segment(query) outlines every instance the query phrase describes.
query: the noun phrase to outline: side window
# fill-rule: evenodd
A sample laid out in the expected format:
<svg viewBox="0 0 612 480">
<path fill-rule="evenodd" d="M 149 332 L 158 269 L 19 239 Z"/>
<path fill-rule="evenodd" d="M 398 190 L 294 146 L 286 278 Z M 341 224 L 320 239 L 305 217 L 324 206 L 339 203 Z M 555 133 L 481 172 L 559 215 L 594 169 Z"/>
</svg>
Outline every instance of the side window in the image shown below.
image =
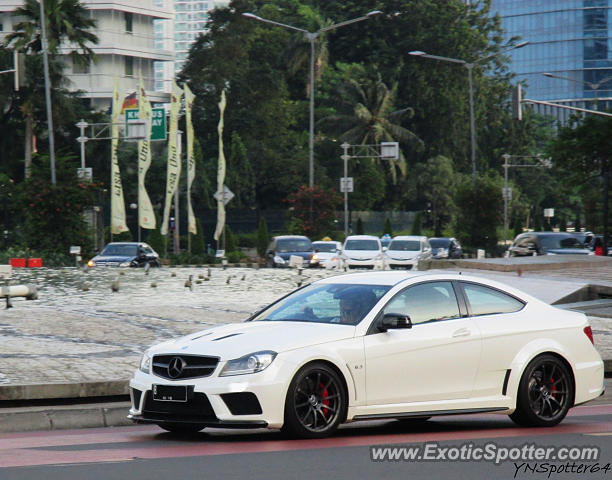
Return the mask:
<svg viewBox="0 0 612 480">
<path fill-rule="evenodd" d="M 417 324 L 455 318 L 460 318 L 460 313 L 456 297 L 451 282 L 429 282 L 410 287 L 399 293 L 393 298 L 389 302 L 384 309 L 384 313 L 397 313 L 409 316 L 413 324 Z"/>
<path fill-rule="evenodd" d="M 506 294 L 494 289 L 480 285 L 463 283 L 463 288 L 473 315 L 483 315 L 503 313 L 509 313 L 518 311 L 522 309 L 524 305 L 522 302 Z"/>
</svg>

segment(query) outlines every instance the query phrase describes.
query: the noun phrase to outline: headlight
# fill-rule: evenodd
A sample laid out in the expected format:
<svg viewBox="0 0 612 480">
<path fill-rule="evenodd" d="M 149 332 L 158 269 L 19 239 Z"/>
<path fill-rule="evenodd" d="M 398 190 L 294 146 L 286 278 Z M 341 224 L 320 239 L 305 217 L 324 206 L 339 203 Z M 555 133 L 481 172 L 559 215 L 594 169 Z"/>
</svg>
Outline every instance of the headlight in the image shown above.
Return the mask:
<svg viewBox="0 0 612 480">
<path fill-rule="evenodd" d="M 141 360 L 139 369 L 144 373 L 150 373 L 151 363 L 151 359 L 152 359 L 151 355 L 147 352 L 145 352 Z"/>
<path fill-rule="evenodd" d="M 120 263 L 119 267 L 129 267 L 131 265 L 131 261 L 127 261 Z"/>
<path fill-rule="evenodd" d="M 90 260 L 87 262 L 87 266 L 90 267 L 94 267 L 96 265 L 94 260 Z"/>
<path fill-rule="evenodd" d="M 274 257 L 274 262 L 278 264 L 283 264 L 285 263 L 285 259 L 284 261 L 283 258 L 277 255 L 277 256 Z"/>
<path fill-rule="evenodd" d="M 317 261 L 319 260 L 319 256 L 316 254 L 315 253 L 312 257 L 312 261 Z"/>
<path fill-rule="evenodd" d="M 218 376 L 228 376 L 250 374 L 260 372 L 269 366 L 276 357 L 277 353 L 272 351 L 262 351 L 249 354 L 244 356 L 227 362 Z"/>
</svg>

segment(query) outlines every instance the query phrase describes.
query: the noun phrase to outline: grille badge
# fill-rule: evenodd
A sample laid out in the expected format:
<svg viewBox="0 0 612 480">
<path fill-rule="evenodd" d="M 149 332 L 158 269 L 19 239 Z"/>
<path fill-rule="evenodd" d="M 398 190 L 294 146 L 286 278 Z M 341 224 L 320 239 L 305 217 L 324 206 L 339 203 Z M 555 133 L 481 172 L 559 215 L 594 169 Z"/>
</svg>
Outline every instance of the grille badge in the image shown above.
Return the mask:
<svg viewBox="0 0 612 480">
<path fill-rule="evenodd" d="M 186 365 L 185 361 L 180 357 L 173 357 L 170 361 L 168 365 L 168 376 L 174 379 L 179 377 L 183 371 L 183 370 Z"/>
</svg>

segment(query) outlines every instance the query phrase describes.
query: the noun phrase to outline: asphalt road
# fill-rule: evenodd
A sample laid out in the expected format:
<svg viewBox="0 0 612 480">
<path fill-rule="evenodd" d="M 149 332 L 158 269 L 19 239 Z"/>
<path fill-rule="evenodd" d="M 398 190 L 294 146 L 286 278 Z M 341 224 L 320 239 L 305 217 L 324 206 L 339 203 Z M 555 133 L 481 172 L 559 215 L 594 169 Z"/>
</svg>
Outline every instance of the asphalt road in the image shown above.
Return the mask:
<svg viewBox="0 0 612 480">
<path fill-rule="evenodd" d="M 321 440 L 287 440 L 279 432 L 257 431 L 233 431 L 212 429 L 190 436 L 176 437 L 153 426 L 124 427 L 7 434 L 0 435 L 0 479 L 102 479 L 141 480 L 178 478 L 183 479 L 326 479 L 399 478 L 403 479 L 468 478 L 612 478 L 612 467 L 605 468 L 609 461 L 612 465 L 612 404 L 575 407 L 561 425 L 547 429 L 517 428 L 506 416 L 486 415 L 438 417 L 421 425 L 405 424 L 395 421 L 359 423 L 345 426 L 334 437 Z M 600 450 L 597 460 L 571 460 L 524 458 L 503 461 L 498 465 L 491 461 L 423 461 L 373 461 L 371 446 L 389 446 L 422 447 L 436 442 L 448 457 L 454 452 L 481 447 L 495 449 L 496 456 L 504 447 L 517 451 L 526 445 L 535 448 L 597 446 Z M 561 468 L 571 473 L 558 473 Z M 440 455 L 441 450 L 436 450 L 434 456 Z"/>
</svg>

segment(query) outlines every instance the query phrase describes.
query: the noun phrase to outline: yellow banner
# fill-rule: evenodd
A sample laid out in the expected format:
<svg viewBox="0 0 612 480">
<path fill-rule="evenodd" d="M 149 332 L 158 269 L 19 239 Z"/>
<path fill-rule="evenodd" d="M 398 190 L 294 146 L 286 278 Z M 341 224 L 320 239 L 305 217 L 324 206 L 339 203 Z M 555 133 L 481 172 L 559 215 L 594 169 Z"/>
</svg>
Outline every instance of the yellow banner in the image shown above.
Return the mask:
<svg viewBox="0 0 612 480">
<path fill-rule="evenodd" d="M 225 90 L 222 90 L 221 99 L 218 105 L 220 112 L 220 118 L 218 126 L 219 151 L 217 180 L 218 184 L 217 189 L 217 202 L 218 208 L 217 223 L 214 235 L 214 239 L 218 241 L 223 231 L 225 224 L 224 186 L 226 170 L 226 162 L 224 154 L 223 144 L 224 113 L 226 105 L 226 99 Z"/>
<path fill-rule="evenodd" d="M 161 228 L 161 234 L 165 236 L 168 232 L 168 226 L 170 215 L 170 211 L 174 194 L 178 186 L 181 168 L 181 162 L 179 156 L 177 143 L 178 127 L 178 116 L 181 103 L 182 91 L 173 81 L 173 87 L 171 96 L 170 109 L 169 139 L 168 144 L 167 179 L 165 204 L 163 220 Z"/>
<path fill-rule="evenodd" d="M 156 229 L 156 221 L 152 205 L 145 186 L 145 177 L 151 163 L 151 158 L 150 139 L 151 133 L 152 111 L 151 105 L 146 96 L 142 74 L 140 74 L 139 83 L 139 119 L 145 122 L 145 139 L 138 141 L 138 219 L 140 227 L 147 229 Z"/>
<path fill-rule="evenodd" d="M 111 223 L 111 234 L 118 234 L 129 230 L 126 223 L 125 206 L 118 160 L 117 152 L 119 141 L 119 125 L 122 103 L 119 92 L 117 79 L 115 79 L 112 102 L 111 127 Z"/>
<path fill-rule="evenodd" d="M 195 96 L 186 84 L 184 87 L 186 120 L 187 142 L 187 202 L 188 224 L 188 231 L 193 234 L 197 234 L 197 229 L 195 216 L 193 212 L 191 200 L 191 186 L 195 178 L 195 161 L 193 149 L 194 143 L 194 131 L 192 121 L 192 109 Z"/>
</svg>

